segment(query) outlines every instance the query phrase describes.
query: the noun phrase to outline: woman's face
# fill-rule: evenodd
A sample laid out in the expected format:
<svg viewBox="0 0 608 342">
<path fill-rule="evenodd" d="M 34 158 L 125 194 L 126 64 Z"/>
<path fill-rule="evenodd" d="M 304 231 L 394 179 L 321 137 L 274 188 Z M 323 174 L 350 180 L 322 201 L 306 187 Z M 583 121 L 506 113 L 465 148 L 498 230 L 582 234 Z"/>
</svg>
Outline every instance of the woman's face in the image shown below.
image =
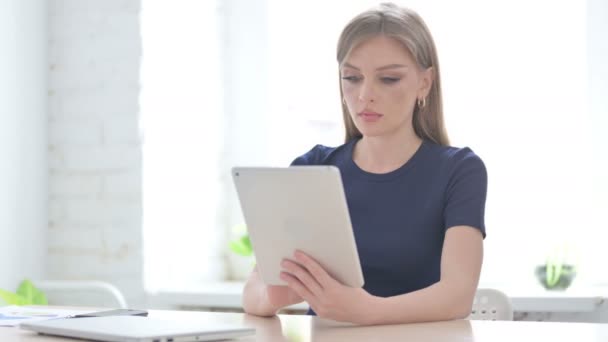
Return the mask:
<svg viewBox="0 0 608 342">
<path fill-rule="evenodd" d="M 426 98 L 432 83 L 432 69 L 420 70 L 413 58 L 404 45 L 392 38 L 382 36 L 378 36 L 364 41 L 353 49 L 343 64 L 341 70 L 341 85 L 345 102 L 354 123 L 363 136 L 380 136 L 393 134 L 406 130 L 412 130 L 412 118 L 414 106 L 418 98 Z"/>
</svg>

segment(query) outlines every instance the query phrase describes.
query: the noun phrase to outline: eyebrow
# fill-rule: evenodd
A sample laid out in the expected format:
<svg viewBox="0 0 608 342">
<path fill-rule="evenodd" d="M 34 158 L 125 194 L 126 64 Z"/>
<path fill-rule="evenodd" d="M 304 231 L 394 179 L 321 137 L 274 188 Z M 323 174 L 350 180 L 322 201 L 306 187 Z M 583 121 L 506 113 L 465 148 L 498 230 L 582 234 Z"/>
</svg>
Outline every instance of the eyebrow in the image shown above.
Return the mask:
<svg viewBox="0 0 608 342">
<path fill-rule="evenodd" d="M 407 68 L 408 66 L 401 64 L 391 64 L 376 68 L 377 71 L 382 70 L 400 68 Z M 346 67 L 354 69 L 358 71 L 360 71 L 360 69 L 348 63 L 344 63 L 344 67 Z"/>
</svg>

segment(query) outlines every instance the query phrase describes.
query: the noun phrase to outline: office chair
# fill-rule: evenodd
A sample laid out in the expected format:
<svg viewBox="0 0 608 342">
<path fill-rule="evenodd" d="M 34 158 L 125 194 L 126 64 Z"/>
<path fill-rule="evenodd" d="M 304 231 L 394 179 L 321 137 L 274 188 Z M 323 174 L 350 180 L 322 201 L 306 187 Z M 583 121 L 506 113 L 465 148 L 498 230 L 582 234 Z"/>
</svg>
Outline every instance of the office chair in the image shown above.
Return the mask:
<svg viewBox="0 0 608 342">
<path fill-rule="evenodd" d="M 478 289 L 475 296 L 471 313 L 468 318 L 472 320 L 513 320 L 513 308 L 510 300 L 503 292 L 493 289 Z"/>
<path fill-rule="evenodd" d="M 115 286 L 109 283 L 101 281 L 56 280 L 41 280 L 33 283 L 36 287 L 45 293 L 49 305 L 73 306 L 82 306 L 108 308 L 127 308 L 126 300 L 120 290 Z"/>
</svg>

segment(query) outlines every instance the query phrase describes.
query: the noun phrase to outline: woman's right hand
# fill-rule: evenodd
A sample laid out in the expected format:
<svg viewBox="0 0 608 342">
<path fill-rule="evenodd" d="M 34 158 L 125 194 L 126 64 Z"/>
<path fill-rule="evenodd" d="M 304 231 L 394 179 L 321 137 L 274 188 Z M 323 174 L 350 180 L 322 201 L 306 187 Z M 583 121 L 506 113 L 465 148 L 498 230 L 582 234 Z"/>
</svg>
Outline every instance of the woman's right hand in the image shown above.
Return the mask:
<svg viewBox="0 0 608 342">
<path fill-rule="evenodd" d="M 302 302 L 304 300 L 287 286 L 266 285 L 263 281 L 256 267 L 252 272 L 245 286 L 243 296 L 243 306 L 246 313 L 262 316 L 272 316 L 279 310 L 284 307 Z"/>
<path fill-rule="evenodd" d="M 302 302 L 303 300 L 296 292 L 287 286 L 268 285 L 264 285 L 266 288 L 266 295 L 270 304 L 274 306 L 282 308 L 283 307 Z"/>
</svg>

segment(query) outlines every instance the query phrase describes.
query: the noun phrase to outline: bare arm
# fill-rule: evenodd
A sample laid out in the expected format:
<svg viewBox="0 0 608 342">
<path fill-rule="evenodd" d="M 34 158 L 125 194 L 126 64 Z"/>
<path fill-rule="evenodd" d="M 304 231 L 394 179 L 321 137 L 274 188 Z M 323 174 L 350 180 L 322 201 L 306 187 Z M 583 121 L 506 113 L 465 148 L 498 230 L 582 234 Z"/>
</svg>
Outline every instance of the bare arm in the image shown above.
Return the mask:
<svg viewBox="0 0 608 342">
<path fill-rule="evenodd" d="M 289 305 L 298 303 L 304 300 L 286 286 L 278 286 L 266 285 L 262 280 L 256 266 L 250 275 L 245 285 L 243 293 L 242 304 L 245 312 L 249 314 L 260 316 L 273 316 L 282 308 Z"/>
<path fill-rule="evenodd" d="M 388 324 L 447 320 L 465 318 L 470 314 L 473 300 L 478 284 L 483 258 L 483 240 L 481 232 L 477 229 L 467 226 L 457 226 L 447 230 L 442 253 L 440 281 L 426 288 L 406 294 L 387 298 L 376 297 L 375 304 L 372 309 L 375 324 Z"/>
</svg>

